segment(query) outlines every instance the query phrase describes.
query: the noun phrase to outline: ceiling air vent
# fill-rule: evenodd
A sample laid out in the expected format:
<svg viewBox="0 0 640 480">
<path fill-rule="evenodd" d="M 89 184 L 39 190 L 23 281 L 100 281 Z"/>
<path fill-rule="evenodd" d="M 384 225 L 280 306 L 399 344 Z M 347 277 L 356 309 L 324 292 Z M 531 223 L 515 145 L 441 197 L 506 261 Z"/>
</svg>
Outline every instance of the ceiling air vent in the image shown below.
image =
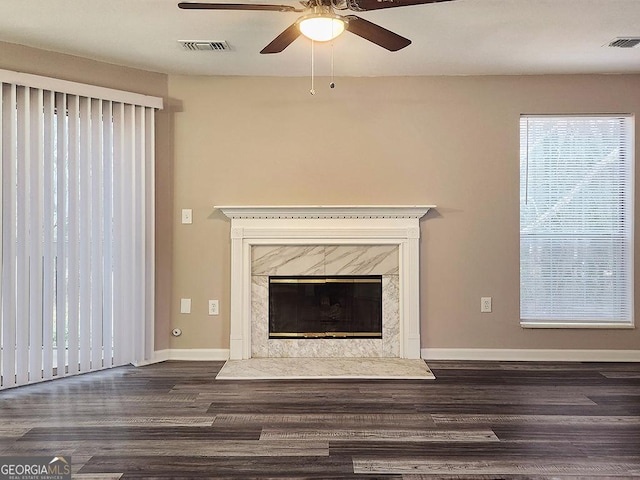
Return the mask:
<svg viewBox="0 0 640 480">
<path fill-rule="evenodd" d="M 230 49 L 229 44 L 225 41 L 179 41 L 183 48 L 190 51 L 229 51 Z"/>
<path fill-rule="evenodd" d="M 615 39 L 608 44 L 609 47 L 626 48 L 632 48 L 637 47 L 640 43 L 640 37 L 627 37 L 623 38 L 621 37 Z"/>
</svg>

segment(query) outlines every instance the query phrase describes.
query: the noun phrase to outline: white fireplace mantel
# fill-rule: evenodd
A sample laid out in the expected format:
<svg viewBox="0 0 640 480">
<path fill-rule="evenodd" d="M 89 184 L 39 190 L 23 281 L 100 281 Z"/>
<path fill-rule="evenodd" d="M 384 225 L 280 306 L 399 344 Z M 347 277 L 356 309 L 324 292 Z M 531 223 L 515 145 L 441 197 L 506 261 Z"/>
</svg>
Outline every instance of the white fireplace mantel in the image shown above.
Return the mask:
<svg viewBox="0 0 640 480">
<path fill-rule="evenodd" d="M 214 208 L 221 210 L 228 217 L 232 219 L 288 219 L 311 218 L 319 219 L 323 218 L 336 219 L 381 218 L 410 218 L 419 219 L 427 213 L 435 205 L 423 206 L 388 206 L 384 205 L 370 206 L 348 206 L 334 205 L 332 206 L 219 206 Z"/>
<path fill-rule="evenodd" d="M 419 244 L 420 232 L 419 221 L 434 205 L 408 206 L 383 206 L 220 206 L 214 207 L 231 219 L 231 292 L 230 359 L 251 359 L 251 248 L 255 245 L 397 245 L 399 254 L 399 275 L 400 293 L 399 304 L 400 326 L 400 340 L 399 357 L 420 359 L 419 276 Z"/>
</svg>

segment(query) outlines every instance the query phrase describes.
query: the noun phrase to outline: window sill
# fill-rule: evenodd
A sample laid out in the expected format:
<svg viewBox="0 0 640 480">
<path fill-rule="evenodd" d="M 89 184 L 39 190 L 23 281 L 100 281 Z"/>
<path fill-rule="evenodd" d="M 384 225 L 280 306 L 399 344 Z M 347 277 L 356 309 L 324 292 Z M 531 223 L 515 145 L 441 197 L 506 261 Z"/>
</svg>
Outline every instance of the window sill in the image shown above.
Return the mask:
<svg viewBox="0 0 640 480">
<path fill-rule="evenodd" d="M 540 328 L 553 329 L 562 328 L 585 329 L 634 329 L 635 325 L 632 323 L 579 323 L 571 322 L 573 323 L 550 322 L 533 322 L 521 321 L 519 325 L 523 328 L 529 328 L 536 329 Z"/>
</svg>

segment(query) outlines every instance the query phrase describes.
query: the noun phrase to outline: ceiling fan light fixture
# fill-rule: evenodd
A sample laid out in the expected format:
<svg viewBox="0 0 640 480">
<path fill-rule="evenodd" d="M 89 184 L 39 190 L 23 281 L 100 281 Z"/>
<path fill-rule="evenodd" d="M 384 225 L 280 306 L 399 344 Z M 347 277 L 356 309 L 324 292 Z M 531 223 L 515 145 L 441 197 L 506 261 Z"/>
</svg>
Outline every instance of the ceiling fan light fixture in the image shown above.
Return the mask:
<svg viewBox="0 0 640 480">
<path fill-rule="evenodd" d="M 339 36 L 345 29 L 345 21 L 342 17 L 328 13 L 314 13 L 301 18 L 298 24 L 301 33 L 309 39 L 320 42 L 329 41 Z"/>
</svg>

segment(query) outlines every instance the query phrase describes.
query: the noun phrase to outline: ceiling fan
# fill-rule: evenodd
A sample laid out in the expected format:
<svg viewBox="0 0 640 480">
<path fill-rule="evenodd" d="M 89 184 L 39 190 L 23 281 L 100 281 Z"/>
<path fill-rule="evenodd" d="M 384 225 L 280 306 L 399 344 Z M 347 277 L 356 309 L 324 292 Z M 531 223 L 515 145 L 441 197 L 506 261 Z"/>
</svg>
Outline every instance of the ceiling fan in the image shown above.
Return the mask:
<svg viewBox="0 0 640 480">
<path fill-rule="evenodd" d="M 325 41 L 333 39 L 346 30 L 390 51 L 397 51 L 411 44 L 410 40 L 380 26 L 355 15 L 348 15 L 342 16 L 335 14 L 335 10 L 349 10 L 358 12 L 405 6 L 444 2 L 453 0 L 305 0 L 300 2 L 302 9 L 287 5 L 224 3 L 211 3 L 181 2 L 177 6 L 182 9 L 205 10 L 239 10 L 289 12 L 309 12 L 286 29 L 270 43 L 259 52 L 263 54 L 280 53 L 302 34 L 316 41 Z"/>
</svg>

